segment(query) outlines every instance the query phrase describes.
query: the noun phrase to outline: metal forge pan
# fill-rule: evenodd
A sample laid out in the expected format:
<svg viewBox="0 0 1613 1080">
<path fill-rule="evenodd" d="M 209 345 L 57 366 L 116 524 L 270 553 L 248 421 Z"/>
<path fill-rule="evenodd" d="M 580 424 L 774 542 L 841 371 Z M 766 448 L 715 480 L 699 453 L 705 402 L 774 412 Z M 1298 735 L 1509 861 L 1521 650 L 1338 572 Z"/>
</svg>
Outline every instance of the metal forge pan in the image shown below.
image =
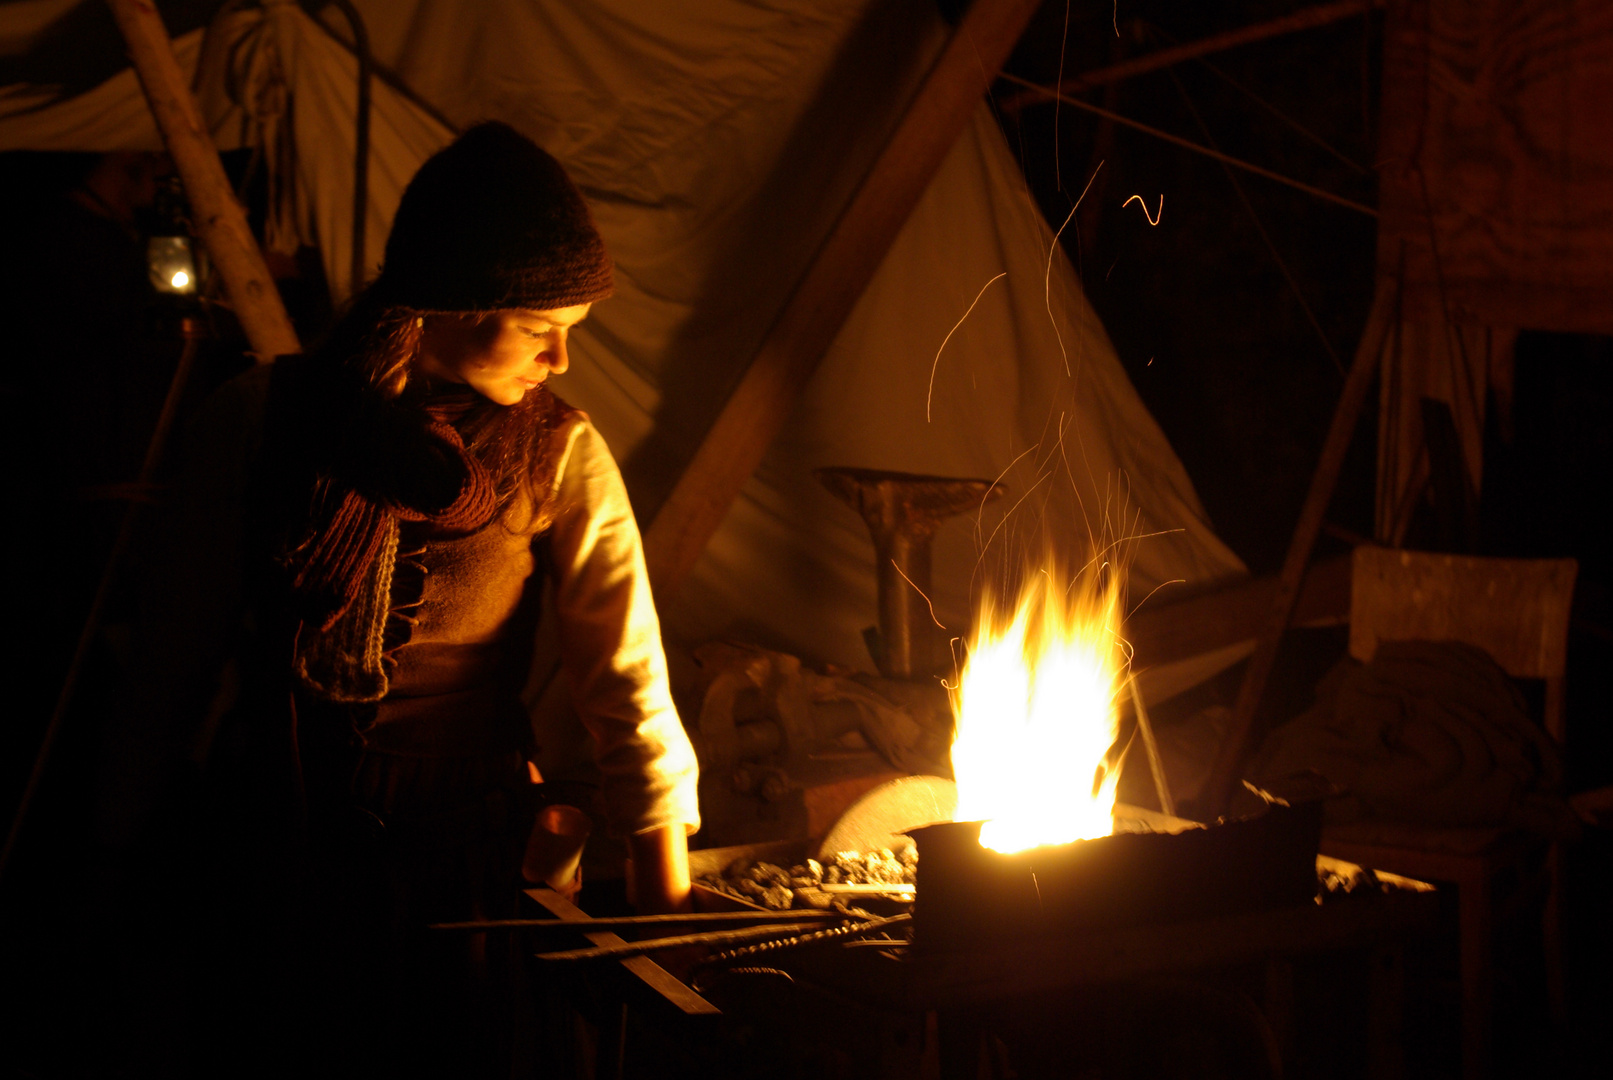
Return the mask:
<svg viewBox="0 0 1613 1080">
<path fill-rule="evenodd" d="M 1276 801 L 1252 816 L 1178 832 L 1130 832 L 1005 855 L 979 845 L 980 822 L 948 822 L 909 830 L 919 848 L 914 926 L 914 947 L 946 949 L 997 939 L 1067 935 L 1105 929 L 1214 917 L 1312 902 L 1317 888 L 1315 865 L 1321 827 L 1321 802 L 1311 801 L 1290 806 Z"/>
</svg>

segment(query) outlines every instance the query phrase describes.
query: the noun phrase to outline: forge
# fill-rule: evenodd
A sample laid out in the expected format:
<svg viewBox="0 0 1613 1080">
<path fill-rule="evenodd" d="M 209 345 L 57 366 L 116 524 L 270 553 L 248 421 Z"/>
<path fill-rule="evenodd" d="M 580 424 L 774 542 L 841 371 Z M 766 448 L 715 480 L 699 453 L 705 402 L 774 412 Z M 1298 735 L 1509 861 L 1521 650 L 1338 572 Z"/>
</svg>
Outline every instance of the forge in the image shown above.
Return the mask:
<svg viewBox="0 0 1613 1080">
<path fill-rule="evenodd" d="M 915 947 L 938 949 L 1002 940 L 1069 936 L 1089 932 L 1218 917 L 1304 904 L 1317 893 L 1316 860 L 1321 820 L 1320 803 L 1287 804 L 1275 800 L 1254 815 L 1202 827 L 1133 808 L 1117 818 L 1113 835 L 1007 853 L 995 851 L 980 843 L 981 822 L 944 822 L 911 830 L 919 855 L 914 915 Z"/>
</svg>

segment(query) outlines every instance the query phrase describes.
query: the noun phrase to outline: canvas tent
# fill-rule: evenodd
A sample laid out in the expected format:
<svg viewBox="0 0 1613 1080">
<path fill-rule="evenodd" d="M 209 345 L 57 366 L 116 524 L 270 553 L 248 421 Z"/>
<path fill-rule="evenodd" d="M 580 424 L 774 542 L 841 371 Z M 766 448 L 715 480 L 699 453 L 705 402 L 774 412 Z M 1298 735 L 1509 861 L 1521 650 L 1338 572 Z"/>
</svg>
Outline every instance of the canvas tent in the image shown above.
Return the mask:
<svg viewBox="0 0 1613 1080">
<path fill-rule="evenodd" d="M 623 465 L 641 522 L 654 513 L 950 33 L 931 0 L 745 3 L 732 0 L 482 3 L 468 7 L 435 0 L 358 0 L 376 62 L 398 79 L 374 84 L 366 259 L 373 272 L 401 189 L 420 162 L 462 127 L 488 117 L 510 122 L 561 158 L 588 196 L 618 267 L 618 297 L 600 306 L 573 340 L 573 370 L 555 384 L 564 397 L 588 411 Z M 863 523 L 815 482 L 813 467 L 847 465 L 1002 480 L 1009 494 L 994 507 L 944 528 L 937 541 L 933 598 L 938 618 L 952 629 L 967 626 L 970 590 L 1006 548 L 1039 545 L 1043 531 L 1073 552 L 1103 528 L 1148 536 L 1130 545 L 1133 599 L 1175 580 L 1195 588 L 1243 574 L 1241 563 L 1214 535 L 1182 466 L 1135 393 L 983 101 L 860 298 L 791 419 L 674 600 L 661 600 L 669 635 L 688 643 L 733 634 L 816 660 L 869 668 L 861 633 L 875 612 L 872 548 Z M 270 245 L 317 245 L 337 298 L 347 293 L 356 65 L 338 15 L 274 1 L 237 9 L 174 43 L 221 147 L 261 146 L 272 177 Z M 160 146 L 130 70 L 84 93 L 64 97 L 43 86 L 11 86 L 0 95 L 0 149 L 114 150 Z M 0 8 L 6 49 L 19 50 L 75 3 L 40 0 Z M 1156 699 L 1228 664 L 1248 648 L 1238 645 L 1151 676 Z"/>
<path fill-rule="evenodd" d="M 1376 528 L 1379 541 L 1399 546 L 1430 477 L 1430 452 L 1419 405 L 1428 398 L 1449 408 L 1460 469 L 1474 505 L 1483 482 L 1486 412 L 1491 400 L 1500 411 L 1499 430 L 1510 432 L 1514 342 L 1520 329 L 1603 334 L 1613 332 L 1613 112 L 1606 106 L 1613 88 L 1613 6 L 1580 0 L 1551 5 L 1508 3 L 1477 7 L 1452 0 L 1398 0 L 1389 10 L 1385 39 L 1381 159 L 1393 165 L 1382 172 L 1379 278 L 1404 277 L 1405 289 L 1395 348 L 1386 360 L 1381 403 Z"/>
</svg>

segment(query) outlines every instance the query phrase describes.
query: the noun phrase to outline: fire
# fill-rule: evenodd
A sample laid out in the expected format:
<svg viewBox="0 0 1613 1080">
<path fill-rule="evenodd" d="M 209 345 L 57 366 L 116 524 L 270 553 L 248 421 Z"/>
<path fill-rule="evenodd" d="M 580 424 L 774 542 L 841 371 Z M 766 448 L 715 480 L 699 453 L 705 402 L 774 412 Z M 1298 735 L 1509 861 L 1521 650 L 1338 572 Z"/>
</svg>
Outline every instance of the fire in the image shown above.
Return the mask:
<svg viewBox="0 0 1613 1080">
<path fill-rule="evenodd" d="M 1122 603 L 1119 568 L 1106 564 L 1085 570 L 1072 581 L 1043 571 L 1030 577 L 1011 612 L 1001 612 L 988 596 L 984 599 L 954 703 L 958 723 L 951 754 L 959 795 L 956 821 L 985 820 L 979 841 L 1002 854 L 1110 834 L 1118 770 L 1106 760 L 1118 736 L 1115 700 L 1122 683 L 1126 648 L 1121 638 Z"/>
</svg>

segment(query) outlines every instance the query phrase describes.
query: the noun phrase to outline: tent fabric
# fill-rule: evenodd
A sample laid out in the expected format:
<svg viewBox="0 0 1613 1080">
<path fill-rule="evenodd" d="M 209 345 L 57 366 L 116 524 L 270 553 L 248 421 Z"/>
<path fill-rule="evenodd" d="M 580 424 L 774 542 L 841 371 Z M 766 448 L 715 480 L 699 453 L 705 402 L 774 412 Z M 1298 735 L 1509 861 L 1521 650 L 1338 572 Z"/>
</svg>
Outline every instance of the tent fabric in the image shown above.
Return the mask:
<svg viewBox="0 0 1613 1080">
<path fill-rule="evenodd" d="M 191 75 L 203 116 L 220 151 L 261 147 L 270 180 L 271 200 L 265 239 L 269 248 L 291 254 L 301 245 L 316 246 L 336 300 L 350 295 L 357 62 L 349 49 L 293 3 L 272 2 L 261 8 L 226 13 L 207 31 L 193 31 L 174 40 L 174 51 L 182 71 Z M 87 93 L 52 102 L 49 88 L 16 86 L 0 89 L 0 150 L 161 151 L 163 144 L 131 67 Z M 424 159 L 453 138 L 454 131 L 384 81 L 371 80 L 371 153 L 367 185 L 366 264 L 378 267 L 392 214 L 410 177 Z"/>
<path fill-rule="evenodd" d="M 622 464 L 641 523 L 654 513 L 912 96 L 949 33 L 930 0 L 695 0 L 672 6 L 625 0 L 450 3 L 445 0 L 358 0 L 376 59 L 429 108 L 377 80 L 367 246 L 373 266 L 405 180 L 451 133 L 432 113 L 461 128 L 483 118 L 506 120 L 558 156 L 587 195 L 617 265 L 618 290 L 572 336 L 573 369 L 554 383 L 560 394 L 589 413 Z M 1178 459 L 1131 386 L 1070 265 L 1034 203 L 988 107 L 982 104 L 877 271 L 794 413 L 676 598 L 660 598 L 669 635 L 688 642 L 737 635 L 820 662 L 870 668 L 860 631 L 876 617 L 872 544 L 859 517 L 815 483 L 813 467 L 846 465 L 1002 480 L 1007 496 L 942 528 L 936 540 L 933 600 L 938 621 L 963 634 L 973 593 L 1047 545 L 1080 562 L 1093 536 L 1127 541 L 1105 555 L 1128 559 L 1133 602 L 1176 581 L 1195 588 L 1245 573 L 1237 558 L 1217 539 Z M 293 4 L 272 3 L 215 26 L 206 48 L 180 41 L 202 66 L 198 95 L 224 145 L 261 144 L 285 201 L 284 235 L 319 244 L 335 292 L 344 294 L 351 187 L 353 57 L 335 40 L 347 30 L 328 10 L 329 33 Z M 64 148 L 52 113 L 87 127 L 77 149 L 111 149 L 89 137 L 95 109 L 133 109 L 138 90 L 126 74 L 78 98 L 0 115 L 0 147 Z M 1233 661 L 1238 648 L 1154 677 L 1148 696 L 1158 698 Z M 255 109 L 272 94 L 284 93 L 285 111 Z"/>
<path fill-rule="evenodd" d="M 1389 6 L 1385 30 L 1379 245 L 1380 274 L 1396 275 L 1404 257 L 1408 313 L 1412 318 L 1449 319 L 1457 323 L 1574 332 L 1613 333 L 1613 108 L 1613 6 L 1601 0 L 1487 0 L 1394 0 Z"/>
<path fill-rule="evenodd" d="M 1386 16 L 1380 150 L 1379 275 L 1403 281 L 1396 329 L 1381 378 L 1376 538 L 1397 546 L 1407 533 L 1430 473 L 1421 415 L 1423 397 L 1450 406 L 1472 494 L 1482 482 L 1487 397 L 1493 393 L 1504 408 L 1510 394 L 1513 342 L 1519 329 L 1613 333 L 1613 109 L 1613 6 L 1599 0 L 1566 0 L 1546 5 L 1528 0 L 1392 0 Z"/>
</svg>

